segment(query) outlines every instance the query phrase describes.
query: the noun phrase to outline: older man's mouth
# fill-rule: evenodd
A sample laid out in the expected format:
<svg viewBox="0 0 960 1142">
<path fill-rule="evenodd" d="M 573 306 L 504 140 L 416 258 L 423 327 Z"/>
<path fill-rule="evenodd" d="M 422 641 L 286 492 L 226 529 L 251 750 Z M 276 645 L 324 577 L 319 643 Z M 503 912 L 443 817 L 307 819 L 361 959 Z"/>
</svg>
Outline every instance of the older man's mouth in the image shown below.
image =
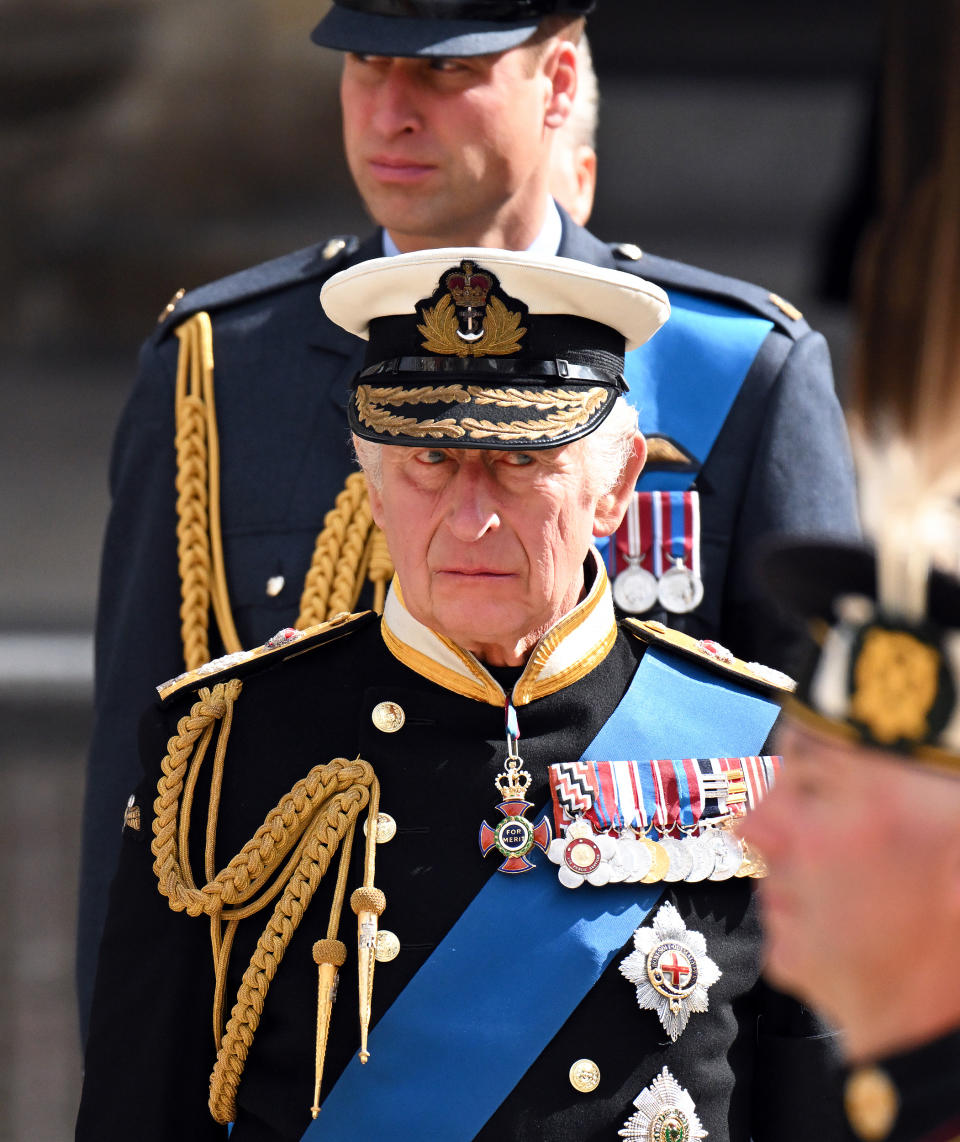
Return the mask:
<svg viewBox="0 0 960 1142">
<path fill-rule="evenodd" d="M 465 580 L 482 581 L 502 580 L 514 577 L 515 573 L 511 571 L 493 568 L 458 568 L 454 567 L 438 569 L 434 575 L 453 577 Z"/>
</svg>

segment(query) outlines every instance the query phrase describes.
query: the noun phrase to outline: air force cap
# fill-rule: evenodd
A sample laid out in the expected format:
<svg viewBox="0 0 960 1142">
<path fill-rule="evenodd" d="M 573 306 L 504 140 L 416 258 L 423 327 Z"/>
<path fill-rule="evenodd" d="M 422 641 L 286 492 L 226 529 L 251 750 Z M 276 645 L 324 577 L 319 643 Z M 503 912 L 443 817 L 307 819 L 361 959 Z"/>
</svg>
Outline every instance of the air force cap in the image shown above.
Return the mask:
<svg viewBox="0 0 960 1142">
<path fill-rule="evenodd" d="M 533 35 L 544 17 L 555 14 L 584 15 L 594 7 L 595 0 L 334 0 L 329 11 L 312 33 L 312 40 L 319 45 L 334 49 L 374 55 L 455 57 L 497 53 L 519 46 Z"/>
</svg>

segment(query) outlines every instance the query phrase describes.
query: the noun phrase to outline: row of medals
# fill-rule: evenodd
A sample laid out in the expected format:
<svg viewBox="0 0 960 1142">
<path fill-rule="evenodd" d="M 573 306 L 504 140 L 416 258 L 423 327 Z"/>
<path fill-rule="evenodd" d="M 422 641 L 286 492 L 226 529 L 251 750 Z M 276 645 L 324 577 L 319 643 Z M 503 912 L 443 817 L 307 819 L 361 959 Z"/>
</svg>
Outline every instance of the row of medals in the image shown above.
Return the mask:
<svg viewBox="0 0 960 1142">
<path fill-rule="evenodd" d="M 578 887 L 583 880 L 595 886 L 617 883 L 637 883 L 722 881 L 735 877 L 761 878 L 767 874 L 761 858 L 723 824 L 701 826 L 698 835 L 687 834 L 679 837 L 661 833 L 656 841 L 627 828 L 615 837 L 595 833 L 590 822 L 580 819 L 567 826 L 564 837 L 552 841 L 547 855 L 552 862 L 559 865 L 559 880 L 567 887 Z"/>
<path fill-rule="evenodd" d="M 627 556 L 628 566 L 618 573 L 614 579 L 612 588 L 614 601 L 621 610 L 630 614 L 642 614 L 658 604 L 670 613 L 685 614 L 694 610 L 703 599 L 704 591 L 702 580 L 679 559 L 657 579 L 655 575 L 641 566 L 639 558 Z"/>
</svg>

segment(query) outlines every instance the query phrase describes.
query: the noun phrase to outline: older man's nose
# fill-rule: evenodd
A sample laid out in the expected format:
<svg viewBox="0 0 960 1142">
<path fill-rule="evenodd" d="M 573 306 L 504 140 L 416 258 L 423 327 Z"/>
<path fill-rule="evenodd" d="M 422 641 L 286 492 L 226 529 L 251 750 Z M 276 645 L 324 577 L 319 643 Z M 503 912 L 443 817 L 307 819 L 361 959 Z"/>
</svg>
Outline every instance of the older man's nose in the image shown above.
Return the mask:
<svg viewBox="0 0 960 1142">
<path fill-rule="evenodd" d="M 489 533 L 498 529 L 501 523 L 496 504 L 490 485 L 491 478 L 482 465 L 463 465 L 454 478 L 448 491 L 448 502 L 445 520 L 447 527 L 456 538 L 464 542 L 476 542 Z"/>
</svg>

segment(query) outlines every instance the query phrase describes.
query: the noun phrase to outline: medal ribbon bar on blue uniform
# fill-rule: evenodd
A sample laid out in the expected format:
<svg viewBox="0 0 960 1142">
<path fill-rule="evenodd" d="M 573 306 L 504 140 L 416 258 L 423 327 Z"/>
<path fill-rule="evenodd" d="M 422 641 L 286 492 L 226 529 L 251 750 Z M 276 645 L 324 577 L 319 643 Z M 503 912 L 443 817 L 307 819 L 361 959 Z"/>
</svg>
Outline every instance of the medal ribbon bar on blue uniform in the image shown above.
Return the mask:
<svg viewBox="0 0 960 1142">
<path fill-rule="evenodd" d="M 629 388 L 625 398 L 638 410 L 640 430 L 646 435 L 662 435 L 678 442 L 703 464 L 708 457 L 764 339 L 774 327 L 771 321 L 717 302 L 678 291 L 668 290 L 672 316 L 654 338 L 626 354 L 624 372 Z M 699 470 L 668 471 L 652 469 L 642 472 L 637 483 L 637 491 L 681 491 L 689 489 Z M 608 558 L 608 540 L 595 541 L 603 556 Z"/>
<path fill-rule="evenodd" d="M 388 1135 L 392 1142 L 422 1142 L 426 1138 L 442 1138 L 446 1142 L 470 1142 L 494 1113 L 659 900 L 661 885 L 616 885 L 588 894 L 566 890 L 542 867 L 526 877 L 504 877 L 493 871 L 487 882 L 369 1035 L 370 1061 L 363 1067 L 355 1055 L 323 1103 L 321 1113 L 302 1136 L 310 1142 L 354 1142 L 358 1138 Z M 739 689 L 707 670 L 649 647 L 624 697 L 584 756 L 627 757 L 742 755 L 758 752 L 777 716 L 778 704 L 760 695 Z M 506 997 L 519 966 L 523 969 L 523 996 Z"/>
</svg>

